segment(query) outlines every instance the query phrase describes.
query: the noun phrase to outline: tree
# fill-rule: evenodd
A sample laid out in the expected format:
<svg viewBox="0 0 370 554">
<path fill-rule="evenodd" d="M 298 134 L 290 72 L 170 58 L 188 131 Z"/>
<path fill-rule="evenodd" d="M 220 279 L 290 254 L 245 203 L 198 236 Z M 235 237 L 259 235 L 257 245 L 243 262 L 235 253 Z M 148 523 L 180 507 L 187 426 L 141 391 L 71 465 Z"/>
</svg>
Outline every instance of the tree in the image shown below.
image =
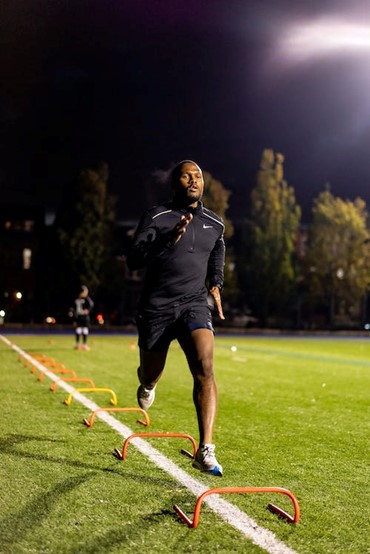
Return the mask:
<svg viewBox="0 0 370 554">
<path fill-rule="evenodd" d="M 203 172 L 204 182 L 204 198 L 203 196 L 204 205 L 222 217 L 225 224 L 225 239 L 226 243 L 230 240 L 234 233 L 234 228 L 231 220 L 227 217 L 226 213 L 229 207 L 229 199 L 231 192 L 223 186 L 221 182 L 213 178 L 208 171 Z M 235 273 L 235 266 L 233 248 L 228 244 L 226 249 L 225 266 L 225 284 L 223 296 L 226 302 L 233 302 L 237 294 L 237 281 Z"/>
<path fill-rule="evenodd" d="M 109 174 L 107 163 L 100 163 L 96 168 L 82 170 L 79 177 L 75 199 L 69 198 L 71 204 L 62 216 L 57 231 L 62 248 L 66 265 L 76 283 L 82 283 L 96 291 L 103 279 L 105 267 L 112 253 L 112 241 L 115 218 L 115 199 L 108 192 L 107 185 Z"/>
<path fill-rule="evenodd" d="M 228 239 L 232 237 L 234 230 L 232 223 L 226 215 L 226 213 L 229 207 L 229 199 L 231 192 L 223 186 L 221 182 L 213 178 L 209 172 L 205 171 L 203 174 L 204 180 L 204 198 L 203 196 L 204 205 L 222 217 L 225 224 L 225 238 Z"/>
<path fill-rule="evenodd" d="M 296 238 L 300 223 L 301 210 L 296 202 L 294 190 L 284 179 L 283 165 L 284 157 L 281 153 L 276 153 L 271 149 L 264 149 L 262 156 L 256 184 L 251 193 L 251 215 L 247 226 L 248 232 L 247 270 L 251 303 L 257 316 L 265 323 L 269 315 L 280 315 L 285 307 L 296 281 L 295 252 Z"/>
<path fill-rule="evenodd" d="M 333 196 L 328 187 L 314 201 L 312 213 L 312 221 L 309 232 L 309 242 L 307 258 L 307 274 L 311 294 L 317 298 L 321 297 L 327 300 L 330 325 L 334 323 L 334 317 L 340 303 L 341 311 L 348 316 L 359 315 L 360 301 L 366 293 L 369 282 L 370 259 L 369 232 L 367 228 L 367 222 L 368 216 L 365 202 L 358 197 L 354 202 Z M 338 305 L 334 306 L 337 299 Z"/>
</svg>

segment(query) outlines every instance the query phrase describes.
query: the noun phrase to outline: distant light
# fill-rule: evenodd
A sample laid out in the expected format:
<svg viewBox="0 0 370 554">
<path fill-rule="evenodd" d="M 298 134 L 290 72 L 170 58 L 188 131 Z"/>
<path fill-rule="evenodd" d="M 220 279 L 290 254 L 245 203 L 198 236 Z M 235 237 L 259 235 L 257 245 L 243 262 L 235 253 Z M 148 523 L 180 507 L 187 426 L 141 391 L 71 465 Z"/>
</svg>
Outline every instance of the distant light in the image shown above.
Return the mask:
<svg viewBox="0 0 370 554">
<path fill-rule="evenodd" d="M 48 324 L 54 324 L 56 323 L 56 319 L 53 317 L 49 316 L 45 318 L 45 322 Z"/>
<path fill-rule="evenodd" d="M 45 216 L 45 224 L 46 226 L 50 226 L 54 224 L 56 216 L 56 212 L 50 209 L 46 211 Z"/>
<path fill-rule="evenodd" d="M 5 317 L 6 313 L 5 310 L 0 310 L 0 317 L 3 317 L 1 318 Z"/>
<path fill-rule="evenodd" d="M 15 296 L 17 300 L 21 300 L 23 296 L 21 292 L 19 291 L 18 290 L 15 294 Z"/>
<path fill-rule="evenodd" d="M 104 318 L 102 314 L 98 314 L 96 317 L 96 319 L 99 325 L 103 325 L 104 323 Z"/>
<path fill-rule="evenodd" d="M 365 331 L 366 330 L 370 330 L 370 324 L 368 323 L 367 322 L 364 326 Z"/>
<path fill-rule="evenodd" d="M 23 261 L 23 269 L 27 269 L 26 270 L 31 268 L 32 252 L 32 250 L 28 248 L 24 248 L 22 253 Z"/>
<path fill-rule="evenodd" d="M 337 278 L 341 280 L 342 279 L 344 278 L 344 272 L 342 268 L 339 268 L 336 273 Z"/>
</svg>

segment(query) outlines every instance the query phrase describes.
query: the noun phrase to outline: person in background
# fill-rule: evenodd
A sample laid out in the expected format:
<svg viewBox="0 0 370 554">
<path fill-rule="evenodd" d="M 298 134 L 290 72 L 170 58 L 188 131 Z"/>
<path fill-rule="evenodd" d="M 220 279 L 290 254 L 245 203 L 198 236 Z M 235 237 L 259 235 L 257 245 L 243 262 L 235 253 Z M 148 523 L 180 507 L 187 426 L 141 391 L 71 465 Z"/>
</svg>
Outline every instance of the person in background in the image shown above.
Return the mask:
<svg viewBox="0 0 370 554">
<path fill-rule="evenodd" d="M 209 301 L 209 292 L 214 299 L 220 319 L 224 319 L 220 295 L 223 286 L 225 253 L 224 238 L 224 223 L 218 215 L 203 206 L 201 200 L 204 188 L 203 174 L 199 166 L 191 160 L 183 160 L 172 170 L 170 182 L 173 193 L 173 201 L 152 208 L 143 215 L 136 231 L 127 259 L 129 269 L 133 270 L 145 267 L 146 271 L 137 319 L 140 353 L 140 364 L 138 370 L 139 386 L 137 392 L 138 405 L 146 410 L 154 403 L 155 389 L 164 369 L 167 355 L 171 341 L 177 339 L 186 357 L 193 379 L 193 400 L 196 410 L 199 432 L 199 447 L 193 461 L 193 467 L 205 473 L 222 476 L 223 469 L 215 457 L 215 446 L 212 439 L 217 407 L 217 390 L 213 368 L 214 346 L 214 332 Z"/>
<path fill-rule="evenodd" d="M 74 302 L 75 343 L 75 348 L 79 350 L 91 350 L 87 344 L 90 326 L 90 314 L 93 308 L 94 304 L 92 300 L 89 296 L 89 291 L 87 287 L 83 285 L 78 296 Z"/>
</svg>

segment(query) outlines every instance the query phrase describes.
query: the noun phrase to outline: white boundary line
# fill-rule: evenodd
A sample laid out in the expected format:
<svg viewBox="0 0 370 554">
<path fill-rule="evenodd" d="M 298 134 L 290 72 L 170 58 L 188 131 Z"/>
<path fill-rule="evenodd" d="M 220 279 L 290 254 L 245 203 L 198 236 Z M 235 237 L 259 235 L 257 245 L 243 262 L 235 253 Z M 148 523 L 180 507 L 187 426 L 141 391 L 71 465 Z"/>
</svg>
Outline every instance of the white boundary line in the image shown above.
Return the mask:
<svg viewBox="0 0 370 554">
<path fill-rule="evenodd" d="M 264 549 L 270 554 L 298 554 L 278 539 L 274 533 L 260 526 L 251 518 L 234 505 L 224 500 L 217 495 L 213 495 L 205 498 L 203 502 L 207 504 L 211 509 L 225 521 L 238 530 L 255 544 Z M 141 453 L 145 455 L 155 464 L 197 496 L 210 489 L 202 483 L 192 477 L 163 455 L 147 442 L 139 438 L 134 438 L 131 442 Z M 131 429 L 106 412 L 99 412 L 95 415 L 107 424 L 125 439 L 135 433 Z M 48 371 L 46 367 L 33 358 L 5 337 L 0 335 L 2 341 L 30 362 L 52 380 L 57 381 L 60 377 Z M 92 411 L 98 410 L 99 406 L 80 393 L 75 393 L 73 398 Z M 64 389 L 69 393 L 75 388 L 60 380 L 58 386 Z"/>
</svg>

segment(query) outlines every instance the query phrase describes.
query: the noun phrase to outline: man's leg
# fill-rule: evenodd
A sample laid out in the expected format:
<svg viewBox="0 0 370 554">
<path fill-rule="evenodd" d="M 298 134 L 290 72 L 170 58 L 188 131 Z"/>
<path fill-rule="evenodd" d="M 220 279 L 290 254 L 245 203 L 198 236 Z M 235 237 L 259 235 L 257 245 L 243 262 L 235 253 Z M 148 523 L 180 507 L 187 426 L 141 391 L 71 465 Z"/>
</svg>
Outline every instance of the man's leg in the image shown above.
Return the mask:
<svg viewBox="0 0 370 554">
<path fill-rule="evenodd" d="M 194 380 L 193 395 L 193 399 L 197 415 L 199 431 L 199 441 L 200 445 L 212 443 L 212 438 L 217 409 L 217 388 L 214 376 L 213 366 L 214 344 L 214 337 L 212 331 L 202 328 L 191 332 L 190 336 L 179 339 L 179 342 L 185 354 Z"/>
<path fill-rule="evenodd" d="M 222 467 L 217 460 L 215 456 L 215 446 L 212 442 L 212 438 L 217 408 L 217 387 L 215 381 L 213 369 L 214 337 L 212 330 L 201 328 L 191 332 L 190 337 L 179 339 L 180 344 L 187 358 L 190 369 L 194 379 L 193 398 L 197 414 L 200 440 L 198 450 L 193 461 L 193 466 L 202 472 L 221 477 L 223 473 Z"/>
<path fill-rule="evenodd" d="M 79 326 L 75 328 L 75 348 L 78 349 L 79 347 L 79 343 L 82 332 L 82 328 Z"/>
<path fill-rule="evenodd" d="M 140 365 L 138 369 L 138 376 L 140 385 L 137 391 L 137 398 L 139 405 L 142 409 L 149 409 L 153 402 L 155 397 L 155 387 L 163 372 L 166 360 L 168 350 L 161 352 L 154 352 L 146 351 L 140 348 Z"/>
<path fill-rule="evenodd" d="M 88 345 L 87 346 L 87 341 L 89 333 L 89 328 L 85 326 L 85 327 L 82 328 L 83 346 L 83 347 L 85 350 L 89 350 L 90 349 Z"/>
</svg>

